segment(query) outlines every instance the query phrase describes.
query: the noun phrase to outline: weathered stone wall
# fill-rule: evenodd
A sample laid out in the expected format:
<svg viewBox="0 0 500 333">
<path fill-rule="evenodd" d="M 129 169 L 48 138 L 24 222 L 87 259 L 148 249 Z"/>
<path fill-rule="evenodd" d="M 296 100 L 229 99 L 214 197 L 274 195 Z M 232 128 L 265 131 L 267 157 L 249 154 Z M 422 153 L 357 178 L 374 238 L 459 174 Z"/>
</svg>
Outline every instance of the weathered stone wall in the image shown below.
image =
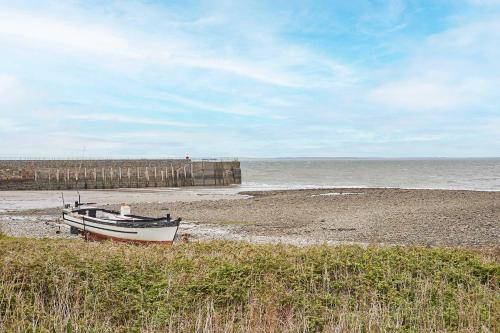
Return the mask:
<svg viewBox="0 0 500 333">
<path fill-rule="evenodd" d="M 43 190 L 62 189 L 90 189 L 123 188 L 168 187 L 199 186 L 226 186 L 232 184 L 241 184 L 241 176 L 240 163 L 236 161 L 226 162 L 161 159 L 151 160 L 146 159 L 142 160 L 0 160 L 0 190 L 28 190 L 39 189 Z"/>
</svg>

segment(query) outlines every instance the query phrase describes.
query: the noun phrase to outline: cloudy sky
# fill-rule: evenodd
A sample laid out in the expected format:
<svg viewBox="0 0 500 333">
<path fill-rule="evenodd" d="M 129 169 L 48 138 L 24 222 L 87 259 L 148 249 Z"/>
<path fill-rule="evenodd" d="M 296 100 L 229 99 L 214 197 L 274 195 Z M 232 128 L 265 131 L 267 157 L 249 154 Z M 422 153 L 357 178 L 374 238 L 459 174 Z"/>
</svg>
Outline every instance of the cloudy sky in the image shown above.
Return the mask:
<svg viewBox="0 0 500 333">
<path fill-rule="evenodd" d="M 118 1 L 0 1 L 0 156 L 163 156 L 271 157 L 302 156 L 412 157 L 443 156 L 500 156 L 500 0 L 394 1 Z"/>
</svg>

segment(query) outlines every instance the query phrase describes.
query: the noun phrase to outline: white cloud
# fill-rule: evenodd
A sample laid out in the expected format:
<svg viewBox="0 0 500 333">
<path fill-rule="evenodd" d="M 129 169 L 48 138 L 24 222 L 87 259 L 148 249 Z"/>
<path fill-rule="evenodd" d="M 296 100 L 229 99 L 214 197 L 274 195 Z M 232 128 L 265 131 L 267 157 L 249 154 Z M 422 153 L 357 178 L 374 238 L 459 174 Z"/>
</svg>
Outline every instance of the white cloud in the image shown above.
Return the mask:
<svg viewBox="0 0 500 333">
<path fill-rule="evenodd" d="M 343 141 L 370 141 L 375 139 L 376 135 L 376 134 L 370 131 L 363 130 L 350 128 L 341 128 L 334 131 L 339 135 L 339 139 Z"/>
<path fill-rule="evenodd" d="M 253 109 L 246 107 L 231 106 L 227 107 L 223 107 L 194 99 L 167 93 L 158 93 L 160 94 L 155 94 L 154 98 L 159 98 L 199 109 L 209 111 L 220 113 L 232 114 L 237 115 L 241 115 L 262 116 L 263 112 L 259 110 Z"/>
<path fill-rule="evenodd" d="M 386 106 L 400 109 L 413 110 L 449 110 L 471 106 L 478 102 L 482 102 L 484 93 L 491 87 L 491 83 L 482 79 L 469 78 L 461 82 L 454 82 L 451 80 L 442 80 L 436 77 L 430 77 L 426 78 L 411 78 L 385 84 L 374 89 L 369 93 L 369 97 L 374 101 Z"/>
<path fill-rule="evenodd" d="M 0 74 L 0 113 L 4 113 L 11 112 L 11 107 L 20 102 L 24 99 L 27 98 L 27 94 L 25 90 L 22 86 L 20 81 L 14 76 L 10 75 L 4 75 Z"/>
<path fill-rule="evenodd" d="M 500 40 L 498 37 L 500 30 L 500 22 L 497 15 L 479 20 L 465 23 L 429 37 L 426 44 L 424 50 L 432 51 L 446 54 L 450 56 L 448 60 L 453 62 L 455 57 L 461 57 L 470 55 L 474 55 L 478 56 L 477 60 L 485 58 L 490 59 L 500 56 Z"/>
<path fill-rule="evenodd" d="M 278 40 L 262 42 L 260 46 L 256 41 L 248 41 L 253 52 L 233 52 L 226 51 L 211 40 L 174 26 L 169 27 L 174 30 L 162 35 L 151 35 L 132 25 L 118 29 L 108 26 L 87 22 L 70 21 L 58 18 L 31 15 L 16 11 L 0 11 L 0 37 L 20 41 L 24 47 L 41 47 L 54 52 L 73 49 L 87 53 L 84 57 L 89 55 L 119 57 L 142 64 L 150 64 L 161 67 L 164 72 L 174 68 L 200 69 L 230 74 L 272 85 L 294 88 L 318 86 L 319 83 L 326 85 L 352 81 L 352 69 L 333 60 L 315 54 L 304 48 L 289 45 Z M 298 66 L 307 68 L 312 66 L 321 68 L 323 73 L 311 76 L 310 71 L 301 72 L 293 69 Z M 116 66 L 115 62 L 107 60 L 104 65 Z M 245 44 L 240 40 L 234 40 L 236 44 Z M 323 83 L 324 76 L 329 78 Z M 195 21 L 204 21 L 202 18 Z"/>
<path fill-rule="evenodd" d="M 145 54 L 136 49 L 126 38 L 121 37 L 109 29 L 91 25 L 80 25 L 67 22 L 40 17 L 14 12 L 2 11 L 0 14 L 0 34 L 42 43 L 49 43 L 49 47 L 54 45 L 80 49 L 101 54 L 112 54 L 140 59 L 145 57 Z"/>
<path fill-rule="evenodd" d="M 173 121 L 167 120 L 149 118 L 141 117 L 136 117 L 121 115 L 110 114 L 90 113 L 84 114 L 69 114 L 64 117 L 70 119 L 76 120 L 97 121 L 109 122 L 126 123 L 132 124 L 153 125 L 164 126 L 187 127 L 203 127 L 205 125 L 186 122 Z"/>
<path fill-rule="evenodd" d="M 57 158 L 78 157 L 82 158 L 82 152 L 85 147 L 86 156 L 96 157 L 95 156 L 109 157 L 111 153 L 121 148 L 127 149 L 127 143 L 122 141 L 114 141 L 108 140 L 100 136 L 87 136 L 76 133 L 43 133 L 35 131 L 25 131 L 23 135 L 7 136 L 0 140 L 0 157 L 20 158 L 33 157 Z"/>
<path fill-rule="evenodd" d="M 17 132 L 21 131 L 25 129 L 22 125 L 15 121 L 11 119 L 7 118 L 1 118 L 0 116 L 0 132 L 5 132 L 3 133 L 12 132 Z"/>
<path fill-rule="evenodd" d="M 422 135 L 413 136 L 405 137 L 402 138 L 398 141 L 405 142 L 423 142 L 436 141 L 440 141 L 444 139 L 450 138 L 450 135 L 444 134 L 424 134 Z"/>
<path fill-rule="evenodd" d="M 470 3 L 474 5 L 487 6 L 493 6 L 500 5 L 500 0 L 469 0 Z"/>
<path fill-rule="evenodd" d="M 385 6 L 381 6 L 377 3 L 370 4 L 370 8 L 369 13 L 363 16 L 358 23 L 358 30 L 363 33 L 373 36 L 378 36 L 397 31 L 404 28 L 407 24 L 405 15 L 406 7 L 404 1 L 398 0 L 391 0 L 386 2 Z"/>
<path fill-rule="evenodd" d="M 494 20 L 483 20 L 470 23 L 465 23 L 429 37 L 420 47 L 414 49 L 412 55 L 403 63 L 388 66 L 381 74 L 382 78 L 380 84 L 367 92 L 368 99 L 382 106 L 402 110 L 440 111 L 445 110 L 464 110 L 468 108 L 489 108 L 498 97 L 497 87 L 500 86 L 500 67 L 498 61 L 500 54 L 500 41 L 497 36 L 500 29 L 500 23 Z"/>
<path fill-rule="evenodd" d="M 0 98 L 6 98 L 9 94 L 10 96 L 10 91 L 17 86 L 18 86 L 18 82 L 14 76 L 4 75 L 0 75 Z"/>
<path fill-rule="evenodd" d="M 229 72 L 240 76 L 276 85 L 290 87 L 301 87 L 302 85 L 294 78 L 288 75 L 270 70 L 264 65 L 256 63 L 250 63 L 239 60 L 229 59 L 205 58 L 199 58 L 195 57 L 191 58 L 184 58 L 173 59 L 173 63 L 184 66 Z"/>
</svg>

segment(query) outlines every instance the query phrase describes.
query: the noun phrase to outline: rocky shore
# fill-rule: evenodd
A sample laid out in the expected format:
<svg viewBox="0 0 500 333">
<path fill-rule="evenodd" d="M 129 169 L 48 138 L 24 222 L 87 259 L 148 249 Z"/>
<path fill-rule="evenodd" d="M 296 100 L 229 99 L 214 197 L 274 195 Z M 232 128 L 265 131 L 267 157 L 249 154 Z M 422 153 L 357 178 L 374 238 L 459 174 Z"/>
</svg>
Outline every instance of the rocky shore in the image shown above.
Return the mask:
<svg viewBox="0 0 500 333">
<path fill-rule="evenodd" d="M 228 199 L 200 193 L 197 200 L 174 200 L 170 198 L 152 202 L 142 202 L 137 193 L 131 205 L 134 213 L 153 216 L 164 215 L 166 208 L 174 216 L 182 216 L 184 220 L 179 232 L 180 239 L 187 240 L 229 239 L 257 242 L 304 244 L 324 243 L 399 244 L 434 246 L 454 246 L 479 248 L 500 246 L 500 192 L 490 192 L 447 190 L 367 189 L 338 189 L 252 192 L 240 193 L 239 197 L 232 194 Z M 0 213 L 0 227 L 2 232 L 14 236 L 41 237 L 73 237 L 61 223 L 59 208 L 43 208 L 32 210 L 10 210 Z M 117 208 L 119 204 L 107 204 L 108 208 Z"/>
</svg>

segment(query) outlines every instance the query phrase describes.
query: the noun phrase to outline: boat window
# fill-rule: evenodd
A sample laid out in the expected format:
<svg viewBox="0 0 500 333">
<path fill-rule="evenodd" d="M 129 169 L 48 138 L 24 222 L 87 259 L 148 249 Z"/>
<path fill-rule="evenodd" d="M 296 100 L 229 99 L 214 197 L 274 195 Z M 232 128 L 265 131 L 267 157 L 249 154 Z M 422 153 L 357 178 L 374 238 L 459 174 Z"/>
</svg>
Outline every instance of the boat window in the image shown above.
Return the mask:
<svg viewBox="0 0 500 333">
<path fill-rule="evenodd" d="M 88 210 L 88 216 L 90 217 L 94 217 L 95 219 L 96 215 L 96 210 Z"/>
<path fill-rule="evenodd" d="M 86 211 L 84 210 L 79 210 L 78 213 L 78 215 L 86 215 Z"/>
</svg>

